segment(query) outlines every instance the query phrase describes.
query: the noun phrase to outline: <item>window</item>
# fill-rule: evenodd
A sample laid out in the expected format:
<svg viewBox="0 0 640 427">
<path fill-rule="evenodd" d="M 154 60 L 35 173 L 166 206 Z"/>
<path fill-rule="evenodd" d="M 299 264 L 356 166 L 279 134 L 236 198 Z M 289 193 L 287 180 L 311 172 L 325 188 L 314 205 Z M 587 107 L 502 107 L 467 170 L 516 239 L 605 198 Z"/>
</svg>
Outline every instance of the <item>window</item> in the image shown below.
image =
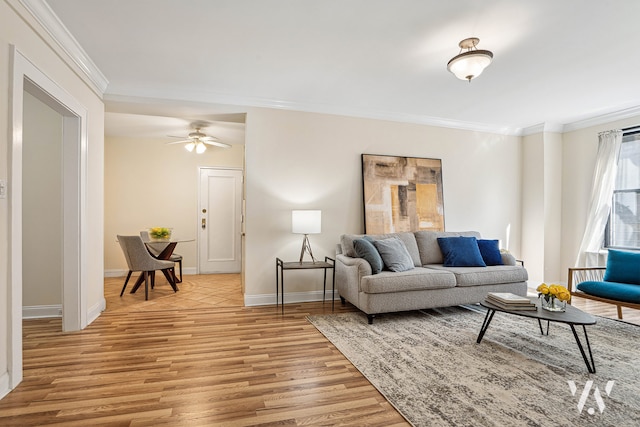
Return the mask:
<svg viewBox="0 0 640 427">
<path fill-rule="evenodd" d="M 633 249 L 640 250 L 640 127 L 624 130 L 621 148 L 618 163 L 618 167 L 612 201 L 612 207 L 605 235 L 605 246 L 610 248 Z"/>
</svg>

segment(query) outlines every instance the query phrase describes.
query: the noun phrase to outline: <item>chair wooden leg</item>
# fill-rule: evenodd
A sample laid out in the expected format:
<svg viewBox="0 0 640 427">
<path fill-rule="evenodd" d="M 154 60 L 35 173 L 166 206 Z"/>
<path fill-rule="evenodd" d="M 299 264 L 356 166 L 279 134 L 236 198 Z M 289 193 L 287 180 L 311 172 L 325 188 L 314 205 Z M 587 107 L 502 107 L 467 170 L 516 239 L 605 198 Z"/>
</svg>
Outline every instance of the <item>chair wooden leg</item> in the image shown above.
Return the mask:
<svg viewBox="0 0 640 427">
<path fill-rule="evenodd" d="M 129 270 L 128 274 L 124 283 L 124 285 L 121 292 L 120 297 L 122 297 L 127 285 L 130 278 L 132 274 L 132 272 L 133 271 Z"/>
<path fill-rule="evenodd" d="M 623 319 L 622 310 L 622 306 L 618 305 L 617 306 L 617 313 L 618 319 L 622 320 Z"/>
<path fill-rule="evenodd" d="M 176 281 L 175 268 L 170 268 L 166 277 L 174 291 L 174 293 L 178 291 L 177 284 L 176 286 Z"/>
<path fill-rule="evenodd" d="M 182 260 L 178 261 L 180 277 L 179 280 L 176 278 L 176 283 L 182 283 L 183 278 L 182 277 Z M 175 268 L 174 271 L 174 277 L 176 277 L 175 275 Z"/>
<path fill-rule="evenodd" d="M 143 271 L 145 282 L 145 300 L 148 300 L 148 296 L 149 280 L 149 272 L 145 271 L 144 273 Z"/>
<path fill-rule="evenodd" d="M 155 285 L 155 271 L 152 271 L 148 273 L 151 275 L 151 289 L 154 289 Z"/>
</svg>

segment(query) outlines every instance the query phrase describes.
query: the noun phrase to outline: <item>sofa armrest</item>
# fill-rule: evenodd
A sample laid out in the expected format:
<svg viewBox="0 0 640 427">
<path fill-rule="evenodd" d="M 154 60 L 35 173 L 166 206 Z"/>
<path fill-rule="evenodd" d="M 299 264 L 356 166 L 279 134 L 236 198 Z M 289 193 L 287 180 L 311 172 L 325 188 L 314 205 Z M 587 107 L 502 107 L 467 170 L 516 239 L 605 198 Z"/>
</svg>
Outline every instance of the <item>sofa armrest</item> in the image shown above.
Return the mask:
<svg viewBox="0 0 640 427">
<path fill-rule="evenodd" d="M 568 268 L 568 274 L 567 289 L 573 294 L 575 295 L 574 284 L 578 284 L 585 281 L 602 281 L 605 273 L 606 267 L 578 267 L 574 268 Z"/>
<path fill-rule="evenodd" d="M 340 254 L 336 255 L 336 288 L 340 296 L 348 300 L 352 303 L 357 306 L 358 296 L 360 289 L 361 277 L 372 274 L 371 266 L 367 261 L 361 258 L 355 258 Z"/>
</svg>

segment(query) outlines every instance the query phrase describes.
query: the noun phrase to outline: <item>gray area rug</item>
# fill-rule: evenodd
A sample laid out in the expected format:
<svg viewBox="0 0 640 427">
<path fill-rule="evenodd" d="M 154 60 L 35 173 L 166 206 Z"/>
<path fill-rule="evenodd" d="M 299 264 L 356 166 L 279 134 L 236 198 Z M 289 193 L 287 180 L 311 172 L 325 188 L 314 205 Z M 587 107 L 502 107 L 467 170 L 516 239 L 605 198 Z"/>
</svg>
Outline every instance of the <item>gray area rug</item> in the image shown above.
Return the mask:
<svg viewBox="0 0 640 427">
<path fill-rule="evenodd" d="M 541 336 L 537 321 L 497 312 L 480 345 L 475 342 L 484 318 L 484 308 L 471 306 L 380 315 L 371 326 L 363 313 L 348 313 L 307 317 L 309 321 L 338 348 L 412 425 L 421 426 L 640 426 L 640 327 L 626 323 L 598 317 L 596 325 L 587 327 L 597 373 L 589 374 L 569 326 L 551 322 L 549 336 Z M 581 326 L 578 330 L 584 343 Z"/>
</svg>

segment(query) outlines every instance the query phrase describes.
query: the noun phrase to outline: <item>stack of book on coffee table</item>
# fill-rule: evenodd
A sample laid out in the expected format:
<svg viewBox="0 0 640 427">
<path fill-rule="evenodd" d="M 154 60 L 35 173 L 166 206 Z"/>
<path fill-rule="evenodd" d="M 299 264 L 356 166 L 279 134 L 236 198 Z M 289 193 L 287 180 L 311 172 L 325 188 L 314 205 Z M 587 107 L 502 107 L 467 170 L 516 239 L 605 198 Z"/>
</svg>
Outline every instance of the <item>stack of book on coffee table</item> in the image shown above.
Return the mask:
<svg viewBox="0 0 640 427">
<path fill-rule="evenodd" d="M 485 300 L 487 302 L 503 309 L 510 310 L 536 310 L 537 308 L 535 302 L 528 298 L 511 293 L 489 292 Z"/>
</svg>

